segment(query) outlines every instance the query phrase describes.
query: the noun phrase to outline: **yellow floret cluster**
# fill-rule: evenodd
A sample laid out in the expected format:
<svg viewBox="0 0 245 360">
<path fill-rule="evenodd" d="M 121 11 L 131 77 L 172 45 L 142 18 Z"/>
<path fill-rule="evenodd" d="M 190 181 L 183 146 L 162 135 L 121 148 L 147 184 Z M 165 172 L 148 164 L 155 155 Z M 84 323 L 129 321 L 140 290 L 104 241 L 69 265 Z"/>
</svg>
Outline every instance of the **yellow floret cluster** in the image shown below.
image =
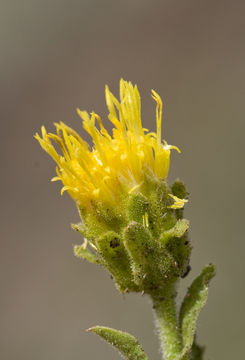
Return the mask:
<svg viewBox="0 0 245 360">
<path fill-rule="evenodd" d="M 177 147 L 169 145 L 164 141 L 162 144 L 162 102 L 160 96 L 152 89 L 152 96 L 156 103 L 156 132 L 150 132 L 142 127 L 141 116 L 141 100 L 137 85 L 133 86 L 131 82 L 120 80 L 120 101 L 115 97 L 106 85 L 105 93 L 106 101 L 109 112 L 108 118 L 114 126 L 111 136 L 106 130 L 99 115 L 93 112 L 90 115 L 87 111 L 76 110 L 83 121 L 83 127 L 90 135 L 93 141 L 92 148 L 72 129 L 63 123 L 56 124 L 56 134 L 47 133 L 45 127 L 42 127 L 42 138 L 38 134 L 34 135 L 42 147 L 57 163 L 57 176 L 51 180 L 61 180 L 64 185 L 60 193 L 67 191 L 78 205 L 88 206 L 92 199 L 113 204 L 117 203 L 119 196 L 122 192 L 130 193 L 140 188 L 146 171 L 158 179 L 166 179 L 169 169 L 171 148 L 180 151 Z M 59 145 L 62 155 L 57 152 L 52 142 L 53 141 Z M 176 208 L 185 205 L 176 203 Z"/>
</svg>

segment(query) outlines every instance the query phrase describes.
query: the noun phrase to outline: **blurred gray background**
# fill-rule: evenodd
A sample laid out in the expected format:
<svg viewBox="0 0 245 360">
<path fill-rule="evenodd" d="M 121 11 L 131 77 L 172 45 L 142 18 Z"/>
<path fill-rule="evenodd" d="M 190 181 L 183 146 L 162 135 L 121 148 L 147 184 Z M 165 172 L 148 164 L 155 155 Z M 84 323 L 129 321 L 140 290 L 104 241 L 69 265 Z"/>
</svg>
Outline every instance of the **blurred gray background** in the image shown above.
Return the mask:
<svg viewBox="0 0 245 360">
<path fill-rule="evenodd" d="M 107 112 L 104 99 L 104 87 L 106 82 L 117 95 L 120 76 L 138 84 L 142 97 L 142 117 L 145 128 L 155 129 L 155 105 L 149 94 L 153 87 L 165 99 L 164 136 L 168 142 L 181 147 L 182 155 L 173 153 L 169 180 L 179 177 L 187 184 L 191 198 L 186 208 L 186 216 L 191 222 L 191 236 L 194 246 L 191 263 L 192 271 L 180 286 L 181 297 L 193 277 L 200 272 L 204 264 L 213 262 L 217 265 L 218 273 L 211 286 L 208 303 L 199 320 L 198 341 L 207 346 L 205 359 L 216 360 L 242 359 L 244 351 L 244 219 L 244 155 L 245 29 L 245 1 L 193 0 L 126 0 L 122 1 L 96 0 L 51 0 L 36 1 L 0 0 L 1 140 L 1 227 L 0 276 L 1 287 L 0 306 L 0 358 L 6 360 L 120 359 L 117 352 L 94 335 L 85 332 L 86 328 L 97 324 L 110 326 L 128 331 L 139 339 L 151 359 L 160 359 L 158 342 L 154 332 L 151 304 L 145 296 L 128 295 L 124 297 L 117 293 L 108 274 L 103 270 L 73 257 L 72 245 L 82 241 L 81 237 L 70 229 L 70 223 L 79 221 L 74 202 L 66 195 L 59 197 L 60 183 L 50 183 L 49 179 L 55 174 L 55 165 L 32 137 L 43 123 L 51 132 L 54 121 L 63 121 L 76 129 L 81 129 L 81 123 L 75 111 L 76 107 L 96 111 L 106 120 Z"/>
</svg>

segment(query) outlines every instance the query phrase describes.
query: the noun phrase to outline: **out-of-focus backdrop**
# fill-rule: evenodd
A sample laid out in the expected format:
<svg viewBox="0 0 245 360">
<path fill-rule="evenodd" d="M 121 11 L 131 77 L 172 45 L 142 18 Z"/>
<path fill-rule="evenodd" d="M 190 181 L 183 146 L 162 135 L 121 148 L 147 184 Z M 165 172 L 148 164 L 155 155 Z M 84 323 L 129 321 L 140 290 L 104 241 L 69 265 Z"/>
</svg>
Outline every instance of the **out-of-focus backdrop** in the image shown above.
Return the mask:
<svg viewBox="0 0 245 360">
<path fill-rule="evenodd" d="M 49 179 L 55 174 L 55 165 L 32 137 L 44 123 L 48 130 L 53 130 L 53 122 L 62 121 L 83 132 L 80 121 L 75 111 L 76 107 L 99 113 L 106 120 L 107 114 L 104 98 L 104 87 L 106 82 L 117 95 L 120 77 L 138 84 L 142 97 L 142 115 L 144 126 L 155 130 L 155 105 L 149 93 L 153 87 L 164 98 L 164 136 L 167 141 L 180 147 L 183 154 L 172 154 L 170 180 L 180 177 L 188 186 L 190 194 L 185 213 L 191 222 L 191 238 L 193 242 L 192 271 L 180 286 L 181 294 L 206 263 L 215 262 L 219 273 L 212 283 L 208 302 L 199 319 L 198 341 L 207 345 L 206 359 L 241 359 L 244 352 L 244 307 L 245 299 L 244 276 L 244 136 L 245 50 L 244 1 L 205 0 L 128 0 L 120 1 L 98 0 L 42 0 L 2 0 L 0 5 L 1 133 L 1 227 L 0 278 L 1 287 L 0 306 L 0 358 L 6 360 L 120 359 L 115 350 L 84 330 L 93 325 L 101 324 L 129 331 L 139 339 L 151 359 L 160 359 L 158 342 L 154 332 L 151 304 L 145 296 L 131 295 L 122 296 L 117 293 L 109 276 L 104 270 L 73 257 L 72 244 L 81 243 L 82 238 L 70 229 L 70 223 L 79 221 L 75 205 L 66 194 L 60 198 L 60 183 L 50 183 Z"/>
</svg>

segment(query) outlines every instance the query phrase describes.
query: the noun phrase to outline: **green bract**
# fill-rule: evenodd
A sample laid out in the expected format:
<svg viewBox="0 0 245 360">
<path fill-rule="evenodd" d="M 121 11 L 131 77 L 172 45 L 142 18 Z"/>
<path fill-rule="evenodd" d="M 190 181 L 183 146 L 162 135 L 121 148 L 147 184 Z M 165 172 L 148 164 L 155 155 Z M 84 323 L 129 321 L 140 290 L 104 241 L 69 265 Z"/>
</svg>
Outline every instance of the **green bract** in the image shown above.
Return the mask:
<svg viewBox="0 0 245 360">
<path fill-rule="evenodd" d="M 136 193 L 130 194 L 123 199 L 117 212 L 112 208 L 106 207 L 101 204 L 94 204 L 93 211 L 86 215 L 86 210 L 80 209 L 82 224 L 73 225 L 74 229 L 82 233 L 86 239 L 86 244 L 75 247 L 75 254 L 79 257 L 104 266 L 112 275 L 120 292 L 142 292 L 150 294 L 164 294 L 164 289 L 186 273 L 188 267 L 191 249 L 187 233 L 189 222 L 183 219 L 179 209 L 170 208 L 174 201 L 170 195 L 186 196 L 184 184 L 179 181 L 174 183 L 171 190 L 167 182 L 157 180 L 147 175 L 144 182 Z"/>
</svg>

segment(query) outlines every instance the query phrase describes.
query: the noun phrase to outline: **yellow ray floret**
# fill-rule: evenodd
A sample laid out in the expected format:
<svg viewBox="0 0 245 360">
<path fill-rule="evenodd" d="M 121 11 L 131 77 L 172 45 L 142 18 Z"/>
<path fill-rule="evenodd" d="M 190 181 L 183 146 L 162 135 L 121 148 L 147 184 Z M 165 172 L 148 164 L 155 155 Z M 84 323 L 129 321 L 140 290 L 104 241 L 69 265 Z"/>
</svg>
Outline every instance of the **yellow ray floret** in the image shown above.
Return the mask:
<svg viewBox="0 0 245 360">
<path fill-rule="evenodd" d="M 172 195 L 174 194 L 169 194 L 169 195 L 174 201 L 174 203 L 170 206 L 169 207 L 169 208 L 176 209 L 180 209 L 184 207 L 185 203 L 186 203 L 189 201 L 185 199 L 181 199 L 176 196 Z"/>
<path fill-rule="evenodd" d="M 49 134 L 42 126 L 42 138 L 38 134 L 34 135 L 44 150 L 55 160 L 58 166 L 56 171 L 57 175 L 52 181 L 61 180 L 64 186 L 60 192 L 67 191 L 74 200 L 79 204 L 86 206 L 94 200 L 112 203 L 116 203 L 123 192 L 134 192 L 140 187 L 143 181 L 145 171 L 149 172 L 158 179 L 165 179 L 168 173 L 170 160 L 170 149 L 175 149 L 179 152 L 177 147 L 169 145 L 161 140 L 162 136 L 162 102 L 160 96 L 152 89 L 152 97 L 157 102 L 156 113 L 156 121 L 157 133 L 151 133 L 142 127 L 141 118 L 141 103 L 140 96 L 137 86 L 133 86 L 131 82 L 120 80 L 120 101 L 112 94 L 107 86 L 105 90 L 106 101 L 109 112 L 108 118 L 114 126 L 111 136 L 104 127 L 101 118 L 93 112 L 89 115 L 86 111 L 76 110 L 83 121 L 83 127 L 91 135 L 93 142 L 92 150 L 88 145 L 75 131 L 63 123 L 55 124 L 57 134 Z M 52 142 L 56 143 L 60 148 L 62 155 L 57 152 Z M 95 124 L 98 123 L 99 129 Z"/>
</svg>

